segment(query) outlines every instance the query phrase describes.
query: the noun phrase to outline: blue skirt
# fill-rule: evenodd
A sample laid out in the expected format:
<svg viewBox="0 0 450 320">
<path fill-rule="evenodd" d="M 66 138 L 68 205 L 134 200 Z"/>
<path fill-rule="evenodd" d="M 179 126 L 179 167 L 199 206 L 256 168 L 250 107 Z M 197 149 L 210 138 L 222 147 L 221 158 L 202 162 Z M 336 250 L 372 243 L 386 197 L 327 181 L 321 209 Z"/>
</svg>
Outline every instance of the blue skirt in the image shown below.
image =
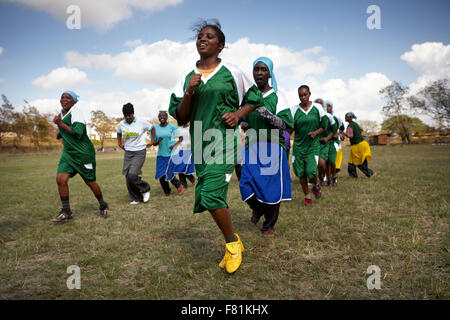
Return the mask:
<svg viewBox="0 0 450 320">
<path fill-rule="evenodd" d="M 168 163 L 166 175 L 166 180 L 172 180 L 175 174 L 182 173 L 188 175 L 194 174 L 195 170 L 191 150 L 179 150 L 179 152 L 171 156 Z"/>
<path fill-rule="evenodd" d="M 285 150 L 279 144 L 268 142 L 259 142 L 251 145 L 245 149 L 245 155 L 244 162 L 242 166 L 240 185 L 241 198 L 245 202 L 254 195 L 261 202 L 268 204 L 276 204 L 282 201 L 291 200 L 291 183 L 289 166 Z"/>
<path fill-rule="evenodd" d="M 170 157 L 158 156 L 157 155 L 156 164 L 156 170 L 155 179 L 160 179 L 160 178 L 165 176 L 166 178 L 166 180 L 168 180 L 166 175 L 169 161 Z"/>
</svg>

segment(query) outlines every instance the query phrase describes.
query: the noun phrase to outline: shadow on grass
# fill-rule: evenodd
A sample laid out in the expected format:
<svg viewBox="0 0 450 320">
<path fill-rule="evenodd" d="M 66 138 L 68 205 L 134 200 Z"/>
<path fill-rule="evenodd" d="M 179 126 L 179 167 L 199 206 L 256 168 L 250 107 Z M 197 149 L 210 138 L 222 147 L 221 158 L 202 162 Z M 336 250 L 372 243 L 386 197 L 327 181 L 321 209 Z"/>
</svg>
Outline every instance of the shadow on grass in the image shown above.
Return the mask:
<svg viewBox="0 0 450 320">
<path fill-rule="evenodd" d="M 23 220 L 19 220 L 19 219 L 14 218 L 12 219 L 0 222 L 0 243 L 4 244 L 11 241 L 14 241 L 15 239 L 13 236 L 17 231 L 21 229 L 26 227 L 27 225 Z"/>
<path fill-rule="evenodd" d="M 183 257 L 178 257 L 181 259 L 186 259 L 187 257 L 197 262 L 204 262 L 209 263 L 213 260 L 217 259 L 216 251 L 217 247 L 217 242 L 215 238 L 209 238 L 208 233 L 205 229 L 200 227 L 180 226 L 173 226 L 172 224 L 162 236 L 173 242 L 175 246 L 180 248 L 183 253 Z"/>
</svg>

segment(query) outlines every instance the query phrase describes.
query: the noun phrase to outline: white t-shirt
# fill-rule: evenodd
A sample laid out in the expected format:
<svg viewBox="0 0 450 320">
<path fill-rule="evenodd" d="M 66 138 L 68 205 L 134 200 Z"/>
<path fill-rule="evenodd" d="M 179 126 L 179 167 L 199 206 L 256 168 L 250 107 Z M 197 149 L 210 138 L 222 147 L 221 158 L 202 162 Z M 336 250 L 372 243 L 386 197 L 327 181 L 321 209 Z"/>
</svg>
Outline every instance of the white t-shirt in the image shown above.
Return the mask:
<svg viewBox="0 0 450 320">
<path fill-rule="evenodd" d="M 183 137 L 183 141 L 179 145 L 181 150 L 190 150 L 191 146 L 190 133 L 189 129 L 190 130 L 189 126 L 185 127 L 179 127 L 175 132 L 175 137 Z"/>
<path fill-rule="evenodd" d="M 117 131 L 118 134 L 121 134 L 124 140 L 124 147 L 126 151 L 140 151 L 146 148 L 147 142 L 146 143 L 147 132 L 153 128 L 151 124 L 144 120 L 139 119 L 135 117 L 132 123 L 130 124 L 123 120 L 119 123 Z"/>
</svg>

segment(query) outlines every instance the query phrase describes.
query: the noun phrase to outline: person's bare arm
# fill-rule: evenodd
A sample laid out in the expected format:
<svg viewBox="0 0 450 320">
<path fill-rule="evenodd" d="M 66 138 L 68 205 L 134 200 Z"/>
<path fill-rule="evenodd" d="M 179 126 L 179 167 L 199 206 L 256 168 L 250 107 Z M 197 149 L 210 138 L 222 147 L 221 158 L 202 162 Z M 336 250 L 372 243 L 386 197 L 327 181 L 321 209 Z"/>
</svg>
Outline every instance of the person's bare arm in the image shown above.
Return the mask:
<svg viewBox="0 0 450 320">
<path fill-rule="evenodd" d="M 322 128 L 320 128 L 316 130 L 308 133 L 309 136 L 313 139 L 318 135 L 324 131 L 324 129 Z"/>
<path fill-rule="evenodd" d="M 177 142 L 173 145 L 169 147 L 171 150 L 172 150 L 183 141 L 183 137 L 181 136 L 180 136 Z"/>
<path fill-rule="evenodd" d="M 184 123 L 188 122 L 190 117 L 191 111 L 191 107 L 192 97 L 196 88 L 201 84 L 201 74 L 193 74 L 190 78 L 182 99 L 175 111 L 177 119 L 179 123 Z"/>
<path fill-rule="evenodd" d="M 325 137 L 321 138 L 320 141 L 324 143 L 327 143 L 331 138 L 332 136 L 333 138 L 333 134 L 331 133 Z"/>
<path fill-rule="evenodd" d="M 236 126 L 238 124 L 239 120 L 246 116 L 255 110 L 254 108 L 253 108 L 249 105 L 245 105 L 234 112 L 230 112 L 226 113 L 222 116 L 222 120 L 228 125 L 232 127 Z"/>
<path fill-rule="evenodd" d="M 117 133 L 117 137 L 119 149 L 120 148 L 122 149 L 125 150 L 124 147 L 124 145 L 122 141 L 122 134 Z"/>
<path fill-rule="evenodd" d="M 64 123 L 61 118 L 60 115 L 58 115 L 54 117 L 53 122 L 61 128 L 70 134 L 72 134 L 72 130 L 70 126 Z"/>
</svg>

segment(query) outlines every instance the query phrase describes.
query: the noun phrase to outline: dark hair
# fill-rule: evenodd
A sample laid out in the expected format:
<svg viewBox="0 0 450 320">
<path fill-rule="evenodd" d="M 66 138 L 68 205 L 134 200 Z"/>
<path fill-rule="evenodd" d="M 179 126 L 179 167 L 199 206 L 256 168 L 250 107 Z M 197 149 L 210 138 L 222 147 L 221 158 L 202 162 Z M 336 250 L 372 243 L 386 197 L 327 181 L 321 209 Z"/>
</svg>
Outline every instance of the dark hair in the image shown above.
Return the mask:
<svg viewBox="0 0 450 320">
<path fill-rule="evenodd" d="M 309 91 L 307 92 L 310 92 L 310 90 L 309 86 L 305 85 L 301 85 L 298 89 L 299 92 L 301 89 L 305 89 Z"/>
<path fill-rule="evenodd" d="M 160 110 L 159 113 L 163 113 L 168 115 L 168 112 L 164 110 Z"/>
<path fill-rule="evenodd" d="M 134 114 L 134 108 L 132 104 L 130 103 L 126 103 L 128 104 L 123 105 L 123 109 L 122 110 L 124 115 L 133 114 Z"/>
<path fill-rule="evenodd" d="M 199 19 L 196 23 L 191 26 L 191 30 L 195 33 L 195 39 L 201 31 L 202 30 L 207 27 L 210 27 L 214 29 L 218 38 L 218 40 L 219 44 L 223 44 L 224 48 L 225 46 L 225 36 L 221 29 L 221 25 L 219 21 L 220 20 L 214 19 L 207 20 L 203 19 Z"/>
</svg>

